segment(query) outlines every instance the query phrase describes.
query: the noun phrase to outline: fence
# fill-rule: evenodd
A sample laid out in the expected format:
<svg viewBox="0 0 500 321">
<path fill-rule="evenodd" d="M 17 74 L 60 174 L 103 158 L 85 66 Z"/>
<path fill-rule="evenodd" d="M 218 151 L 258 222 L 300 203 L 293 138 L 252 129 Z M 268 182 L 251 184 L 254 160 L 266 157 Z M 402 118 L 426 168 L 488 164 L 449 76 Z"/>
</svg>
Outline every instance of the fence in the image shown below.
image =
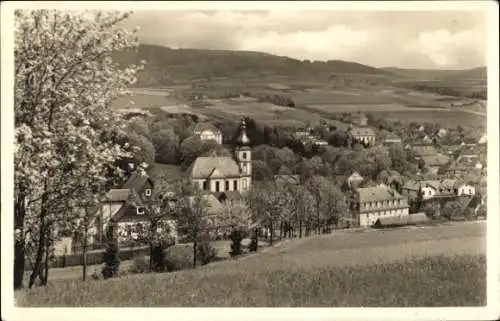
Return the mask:
<svg viewBox="0 0 500 321">
<path fill-rule="evenodd" d="M 74 254 L 62 255 L 56 256 L 50 265 L 53 268 L 62 268 L 67 267 L 78 266 L 83 265 L 83 253 L 76 253 Z M 121 248 L 119 252 L 119 257 L 121 261 L 133 259 L 136 256 L 141 255 L 145 255 L 149 254 L 149 247 L 145 246 L 130 248 Z M 97 251 L 92 251 L 87 254 L 87 265 L 94 265 L 103 263 L 103 258 L 104 250 Z M 32 270 L 32 266 L 27 262 L 25 268 L 26 271 Z"/>
</svg>

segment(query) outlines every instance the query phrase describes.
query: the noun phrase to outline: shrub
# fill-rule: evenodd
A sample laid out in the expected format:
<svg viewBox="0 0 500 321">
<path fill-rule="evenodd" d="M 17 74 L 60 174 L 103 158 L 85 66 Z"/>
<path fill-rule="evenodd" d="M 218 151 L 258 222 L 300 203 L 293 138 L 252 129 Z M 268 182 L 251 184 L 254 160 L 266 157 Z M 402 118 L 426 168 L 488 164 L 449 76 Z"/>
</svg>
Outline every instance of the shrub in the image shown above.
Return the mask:
<svg viewBox="0 0 500 321">
<path fill-rule="evenodd" d="M 107 244 L 106 249 L 103 255 L 104 266 L 102 270 L 102 274 L 105 279 L 117 276 L 119 269 L 120 260 L 119 259 L 119 249 L 118 245 L 116 241 L 112 241 Z"/>
<path fill-rule="evenodd" d="M 137 256 L 133 259 L 133 263 L 131 267 L 130 268 L 130 272 L 133 273 L 145 273 L 149 272 L 149 263 L 145 256 Z"/>
<path fill-rule="evenodd" d="M 231 249 L 230 254 L 232 257 L 243 254 L 242 253 L 242 245 L 241 243 L 244 237 L 244 232 L 238 229 L 236 229 L 231 231 L 230 235 L 231 243 Z"/>
<path fill-rule="evenodd" d="M 162 244 L 157 245 L 153 246 L 151 254 L 152 266 L 152 270 L 156 272 L 164 272 L 166 268 L 165 265 L 165 250 L 166 246 Z"/>
<path fill-rule="evenodd" d="M 178 244 L 180 245 L 175 245 L 166 249 L 164 252 L 165 257 L 164 261 L 165 267 L 167 271 L 176 271 L 191 268 L 193 260 L 193 252 L 191 247 L 183 244 Z"/>
<path fill-rule="evenodd" d="M 204 237 L 203 239 L 198 242 L 196 250 L 197 260 L 201 265 L 205 265 L 215 260 L 217 255 L 216 249 L 212 246 L 208 237 Z"/>
</svg>

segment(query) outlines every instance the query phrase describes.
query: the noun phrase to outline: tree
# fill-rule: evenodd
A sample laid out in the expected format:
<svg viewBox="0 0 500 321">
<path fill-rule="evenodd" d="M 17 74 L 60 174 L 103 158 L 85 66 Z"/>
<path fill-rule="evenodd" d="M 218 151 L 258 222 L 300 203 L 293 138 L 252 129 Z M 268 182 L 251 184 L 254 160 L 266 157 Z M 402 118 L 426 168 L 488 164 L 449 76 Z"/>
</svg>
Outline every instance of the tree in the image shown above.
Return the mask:
<svg viewBox="0 0 500 321">
<path fill-rule="evenodd" d="M 268 181 L 272 179 L 273 175 L 272 171 L 271 170 L 267 164 L 263 161 L 259 160 L 252 160 L 252 179 L 255 181 Z"/>
<path fill-rule="evenodd" d="M 280 214 L 287 201 L 284 197 L 282 191 L 278 189 L 274 183 L 266 183 L 259 186 L 254 186 L 251 190 L 249 196 L 249 203 L 251 211 L 255 216 L 254 221 L 258 222 L 265 227 L 269 229 L 270 233 L 270 245 L 272 245 L 274 240 L 276 224 L 280 219 Z"/>
<path fill-rule="evenodd" d="M 208 141 L 208 142 L 201 140 L 198 136 L 194 136 L 194 135 L 181 142 L 180 146 L 180 159 L 182 168 L 187 168 L 195 159 L 211 149 L 217 144 L 213 141 Z"/>
<path fill-rule="evenodd" d="M 315 219 L 314 223 L 316 232 L 318 234 L 320 233 L 320 229 L 326 218 L 326 210 L 328 194 L 327 194 L 332 184 L 329 180 L 324 177 L 320 176 L 314 176 L 306 181 L 306 186 L 309 191 L 312 195 L 314 200 L 314 205 Z"/>
<path fill-rule="evenodd" d="M 145 137 L 149 137 L 151 132 L 150 133 L 150 129 L 148 121 L 143 117 L 135 117 L 129 120 L 128 128 L 136 133 Z"/>
<path fill-rule="evenodd" d="M 208 205 L 206 200 L 196 186 L 192 186 L 189 192 L 184 186 L 179 188 L 183 191 L 178 195 L 182 195 L 178 205 L 182 213 L 177 218 L 179 233 L 189 242 L 193 242 L 193 268 L 196 268 L 197 263 L 197 259 L 199 256 L 198 249 L 198 245 L 206 241 L 206 239 L 208 232 L 212 227 L 209 221 Z M 185 182 L 181 184 L 187 186 L 191 183 Z"/>
<path fill-rule="evenodd" d="M 142 135 L 138 134 L 132 131 L 126 133 L 126 137 L 125 139 L 127 142 L 125 146 L 129 146 L 130 145 L 133 151 L 133 162 L 137 164 L 146 163 L 150 165 L 154 163 L 155 159 L 155 148 L 152 142 L 146 137 Z"/>
<path fill-rule="evenodd" d="M 233 154 L 226 148 L 222 145 L 218 144 L 215 144 L 215 146 L 211 147 L 209 150 L 202 154 L 202 156 L 217 157 L 232 157 Z"/>
<path fill-rule="evenodd" d="M 38 277 L 44 286 L 48 279 L 41 273 L 43 264 L 48 265 L 49 253 L 63 230 L 67 230 L 73 218 L 67 217 L 83 190 L 89 190 L 96 195 L 107 183 L 106 172 L 115 171 L 114 161 L 127 155 L 124 149 L 111 142 L 102 140 L 103 133 L 121 130 L 122 122 L 109 106 L 111 102 L 124 93 L 124 89 L 136 81 L 135 75 L 140 66 L 125 67 L 114 64 L 111 58 L 111 53 L 136 46 L 136 39 L 132 39 L 133 33 L 115 27 L 130 15 L 111 12 L 75 12 L 40 10 L 18 10 L 15 14 L 15 91 L 14 104 L 16 133 L 15 148 L 15 239 L 14 285 L 16 289 L 22 287 L 25 259 L 28 255 L 35 260 L 29 286 L 33 286 Z"/>
<path fill-rule="evenodd" d="M 464 211 L 463 210 L 461 203 L 457 201 L 448 201 L 444 206 L 442 212 L 442 214 L 445 218 L 450 219 L 453 217 L 458 217 L 462 216 Z"/>
<path fill-rule="evenodd" d="M 293 222 L 293 225 L 298 227 L 299 237 L 302 238 L 303 234 L 303 229 L 304 223 L 309 222 L 310 215 L 314 212 L 314 199 L 312 195 L 307 188 L 301 185 L 287 185 L 287 190 L 289 197 L 285 198 L 289 201 L 286 204 L 287 210 L 290 214 L 290 217 Z"/>
<path fill-rule="evenodd" d="M 178 164 L 179 156 L 179 138 L 172 129 L 163 129 L 153 133 L 151 138 L 155 149 L 156 156 L 155 158 L 157 163 L 166 164 Z"/>
<path fill-rule="evenodd" d="M 230 230 L 230 237 L 232 242 L 231 247 L 231 255 L 234 256 L 238 255 L 242 253 L 241 246 L 241 242 L 243 239 L 249 232 L 252 222 L 252 214 L 249 209 L 247 205 L 243 202 L 232 202 L 228 201 L 223 204 L 223 209 L 219 221 L 222 226 Z"/>
</svg>

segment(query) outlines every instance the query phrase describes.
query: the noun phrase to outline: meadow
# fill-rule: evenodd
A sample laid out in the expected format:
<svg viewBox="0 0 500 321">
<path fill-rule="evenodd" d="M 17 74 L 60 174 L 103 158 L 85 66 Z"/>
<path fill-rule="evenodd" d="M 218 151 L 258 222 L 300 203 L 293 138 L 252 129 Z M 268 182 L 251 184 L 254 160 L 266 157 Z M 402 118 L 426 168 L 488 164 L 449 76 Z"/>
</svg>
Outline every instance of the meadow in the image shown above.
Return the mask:
<svg viewBox="0 0 500 321">
<path fill-rule="evenodd" d="M 364 232 L 340 231 L 327 235 L 310 237 L 306 239 L 285 241 L 278 246 L 267 249 L 258 254 L 239 259 L 210 264 L 196 269 L 160 274 L 143 274 L 129 275 L 105 281 L 89 281 L 57 280 L 45 287 L 16 293 L 17 306 L 30 306 L 133 307 L 240 307 L 244 306 L 267 307 L 408 307 L 481 306 L 486 304 L 486 288 L 485 225 L 475 223 L 410 229 L 396 229 Z"/>
</svg>

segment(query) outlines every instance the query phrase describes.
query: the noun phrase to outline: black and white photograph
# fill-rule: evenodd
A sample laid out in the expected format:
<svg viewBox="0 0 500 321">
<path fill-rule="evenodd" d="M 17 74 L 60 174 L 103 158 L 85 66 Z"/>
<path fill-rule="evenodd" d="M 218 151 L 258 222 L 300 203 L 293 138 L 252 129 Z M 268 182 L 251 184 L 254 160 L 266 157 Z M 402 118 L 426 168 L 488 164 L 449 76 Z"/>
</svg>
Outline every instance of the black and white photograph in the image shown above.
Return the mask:
<svg viewBox="0 0 500 321">
<path fill-rule="evenodd" d="M 2 3 L 2 90 L 1 94 L 2 162 L 2 321 L 58 318 L 137 320 L 142 317 L 173 320 L 190 318 L 286 320 L 304 319 L 411 320 L 437 318 L 445 320 L 490 319 L 499 318 L 498 123 L 498 3 L 486 1 L 372 2 L 243 1 L 15 2 Z M 299 309 L 235 310 L 207 311 L 187 308 L 333 308 L 329 310 Z M 96 308 L 137 308 L 103 312 Z M 174 308 L 183 310 L 150 310 L 138 308 Z"/>
</svg>

